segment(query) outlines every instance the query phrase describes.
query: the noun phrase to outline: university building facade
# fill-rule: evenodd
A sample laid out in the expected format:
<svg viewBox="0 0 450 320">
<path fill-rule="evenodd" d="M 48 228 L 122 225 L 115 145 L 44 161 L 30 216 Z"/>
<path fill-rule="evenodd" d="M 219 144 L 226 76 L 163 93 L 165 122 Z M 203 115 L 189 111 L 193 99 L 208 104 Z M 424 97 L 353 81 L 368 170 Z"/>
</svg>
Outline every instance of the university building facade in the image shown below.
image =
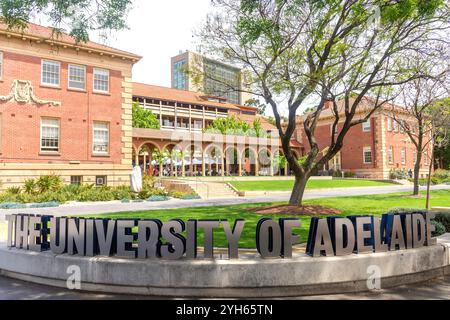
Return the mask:
<svg viewBox="0 0 450 320">
<path fill-rule="evenodd" d="M 258 116 L 256 108 L 244 105 L 243 100 L 249 98 L 242 95 L 223 96 L 220 87 L 191 88 L 189 77 L 181 79 L 176 69 L 180 62 L 189 63 L 191 52 L 172 58 L 172 88 L 168 88 L 132 82 L 132 67 L 142 57 L 92 42 L 77 43 L 67 35 L 52 35 L 52 29 L 31 24 L 23 31 L 8 30 L 0 24 L 0 173 L 1 189 L 22 184 L 27 179 L 50 174 L 60 175 L 66 183 L 85 183 L 111 186 L 129 184 L 132 165 L 140 165 L 146 174 L 162 176 L 256 176 L 289 175 L 290 169 L 288 165 L 278 169 L 275 159 L 282 151 L 276 128 L 263 117 Z M 355 172 L 359 177 L 388 178 L 390 168 L 413 168 L 413 146 L 404 134 L 395 130 L 382 112 L 374 115 L 368 124 L 350 129 L 341 152 L 323 170 L 331 169 Z M 216 119 L 234 116 L 250 124 L 257 118 L 266 134 L 262 137 L 212 133 L 204 130 Z M 132 101 L 155 113 L 160 123 L 161 129 L 132 129 Z M 302 118 L 298 117 L 297 131 L 290 144 L 295 156 L 300 159 L 308 149 L 302 127 Z M 331 118 L 324 112 L 317 131 L 318 141 L 323 151 L 329 143 Z M 235 72 L 231 78 L 240 80 L 235 85 L 243 85 L 239 69 L 229 69 Z M 165 155 L 163 160 L 154 158 L 157 153 Z M 424 158 L 423 175 L 427 170 L 427 164 Z"/>
</svg>

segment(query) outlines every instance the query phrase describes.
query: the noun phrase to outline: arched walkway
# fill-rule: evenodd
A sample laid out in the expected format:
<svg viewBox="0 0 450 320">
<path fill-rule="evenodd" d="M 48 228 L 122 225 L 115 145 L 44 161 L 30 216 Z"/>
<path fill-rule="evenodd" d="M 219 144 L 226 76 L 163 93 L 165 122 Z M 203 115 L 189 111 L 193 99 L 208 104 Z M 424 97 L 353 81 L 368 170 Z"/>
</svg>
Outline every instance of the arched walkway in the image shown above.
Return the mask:
<svg viewBox="0 0 450 320">
<path fill-rule="evenodd" d="M 251 147 L 247 147 L 243 150 L 242 155 L 242 164 L 243 168 L 242 171 L 242 175 L 247 176 L 258 176 L 259 174 L 259 164 L 257 158 L 257 152 Z"/>
<path fill-rule="evenodd" d="M 225 174 L 224 167 L 224 162 L 223 153 L 220 147 L 213 144 L 209 145 L 205 148 L 204 154 L 205 168 L 205 176 L 222 176 Z"/>
<path fill-rule="evenodd" d="M 258 155 L 259 171 L 259 175 L 264 176 L 273 176 L 274 174 L 273 167 L 272 162 L 273 164 L 273 160 L 271 152 L 267 148 L 263 148 L 259 150 Z"/>
<path fill-rule="evenodd" d="M 225 161 L 224 165 L 225 171 L 225 175 L 230 176 L 237 176 L 241 174 L 241 170 L 239 153 L 236 147 L 234 146 L 229 146 L 225 151 Z"/>
</svg>

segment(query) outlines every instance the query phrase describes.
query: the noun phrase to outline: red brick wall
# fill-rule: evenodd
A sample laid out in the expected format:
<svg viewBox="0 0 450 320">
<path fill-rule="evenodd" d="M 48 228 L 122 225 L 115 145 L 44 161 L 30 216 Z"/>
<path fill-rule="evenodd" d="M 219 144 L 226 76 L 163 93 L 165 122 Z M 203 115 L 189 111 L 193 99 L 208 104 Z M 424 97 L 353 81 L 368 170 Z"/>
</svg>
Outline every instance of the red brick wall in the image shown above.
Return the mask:
<svg viewBox="0 0 450 320">
<path fill-rule="evenodd" d="M 357 169 L 371 169 L 376 167 L 377 163 L 375 148 L 374 148 L 377 120 L 373 118 L 371 125 L 371 132 L 364 132 L 361 124 L 351 128 L 344 139 L 344 143 L 341 152 L 342 169 L 349 171 Z M 321 124 L 316 129 L 315 136 L 321 150 L 330 145 L 331 139 L 331 124 Z M 364 164 L 363 157 L 363 147 L 372 147 L 372 164 Z M 304 143 L 306 153 L 310 150 L 309 144 L 303 129 L 300 129 L 297 134 L 299 133 L 303 136 L 298 138 Z M 338 132 L 343 127 L 341 123 L 338 127 Z"/>
<path fill-rule="evenodd" d="M 93 69 L 86 61 L 86 92 L 79 92 L 68 89 L 68 64 L 61 60 L 60 88 L 50 88 L 41 86 L 41 58 L 4 51 L 4 58 L 3 79 L 0 83 L 0 96 L 5 96 L 9 94 L 13 80 L 31 80 L 35 95 L 38 99 L 58 101 L 62 103 L 60 107 L 39 106 L 32 104 L 19 104 L 15 102 L 0 102 L 1 128 L 0 162 L 39 162 L 66 163 L 70 161 L 81 161 L 81 163 L 99 163 L 120 164 L 122 156 L 121 127 L 123 123 L 122 116 L 122 75 L 120 71 L 110 70 L 110 94 L 106 95 L 93 93 Z M 60 151 L 58 156 L 40 155 L 40 117 L 54 117 L 60 119 Z M 92 155 L 92 127 L 93 121 L 100 121 L 109 122 L 110 128 L 110 155 L 105 157 L 96 157 Z"/>
</svg>

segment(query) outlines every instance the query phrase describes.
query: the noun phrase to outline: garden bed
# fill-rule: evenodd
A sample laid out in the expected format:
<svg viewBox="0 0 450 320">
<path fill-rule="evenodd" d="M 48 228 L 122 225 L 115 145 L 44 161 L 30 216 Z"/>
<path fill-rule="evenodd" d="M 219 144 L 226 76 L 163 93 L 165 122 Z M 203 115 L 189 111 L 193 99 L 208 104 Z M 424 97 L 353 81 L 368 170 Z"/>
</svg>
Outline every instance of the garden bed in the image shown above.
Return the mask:
<svg viewBox="0 0 450 320">
<path fill-rule="evenodd" d="M 287 205 L 273 205 L 269 206 L 265 206 L 252 208 L 248 209 L 248 211 L 258 214 L 265 215 L 295 215 L 317 216 L 330 215 L 339 215 L 343 213 L 339 210 L 334 208 L 332 208 L 316 205 L 307 205 L 303 206 Z"/>
</svg>

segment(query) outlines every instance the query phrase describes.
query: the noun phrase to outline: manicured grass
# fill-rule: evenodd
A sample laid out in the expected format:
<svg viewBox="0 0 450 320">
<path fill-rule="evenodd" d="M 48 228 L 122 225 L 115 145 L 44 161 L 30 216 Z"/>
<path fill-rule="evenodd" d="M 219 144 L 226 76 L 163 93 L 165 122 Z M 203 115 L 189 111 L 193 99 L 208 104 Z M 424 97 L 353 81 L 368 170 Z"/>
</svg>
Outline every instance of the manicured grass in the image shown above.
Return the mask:
<svg viewBox="0 0 450 320">
<path fill-rule="evenodd" d="M 268 203 L 262 203 L 258 204 L 253 204 L 226 206 L 157 210 L 138 212 L 119 213 L 104 215 L 98 215 L 98 217 L 119 218 L 160 219 L 162 222 L 177 218 L 185 220 L 192 219 L 227 219 L 232 225 L 235 219 L 245 219 L 246 223 L 242 235 L 240 242 L 240 248 L 256 248 L 255 237 L 256 226 L 259 220 L 263 218 L 269 218 L 276 219 L 293 217 L 288 215 L 258 215 L 247 211 L 248 208 L 270 204 Z M 380 215 L 396 207 L 417 208 L 425 208 L 425 197 L 419 199 L 410 197 L 408 194 L 390 194 L 388 195 L 377 195 L 350 197 L 326 198 L 306 201 L 305 204 L 319 205 L 336 208 L 342 211 L 344 215 L 360 215 L 364 214 L 375 215 Z M 431 206 L 450 206 L 450 190 L 432 191 Z M 301 219 L 301 228 L 294 231 L 301 236 L 301 242 L 306 242 L 310 224 L 311 216 L 295 216 Z M 226 247 L 227 243 L 223 230 L 219 229 L 214 233 L 214 246 Z M 198 245 L 203 244 L 203 233 L 199 231 Z"/>
<path fill-rule="evenodd" d="M 292 190 L 294 184 L 294 180 L 271 180 L 269 181 L 236 181 L 230 182 L 235 188 L 241 191 L 288 191 Z M 387 186 L 393 184 L 386 182 L 382 182 L 367 180 L 309 180 L 307 186 L 308 189 L 336 188 L 357 187 L 382 186 Z"/>
</svg>

